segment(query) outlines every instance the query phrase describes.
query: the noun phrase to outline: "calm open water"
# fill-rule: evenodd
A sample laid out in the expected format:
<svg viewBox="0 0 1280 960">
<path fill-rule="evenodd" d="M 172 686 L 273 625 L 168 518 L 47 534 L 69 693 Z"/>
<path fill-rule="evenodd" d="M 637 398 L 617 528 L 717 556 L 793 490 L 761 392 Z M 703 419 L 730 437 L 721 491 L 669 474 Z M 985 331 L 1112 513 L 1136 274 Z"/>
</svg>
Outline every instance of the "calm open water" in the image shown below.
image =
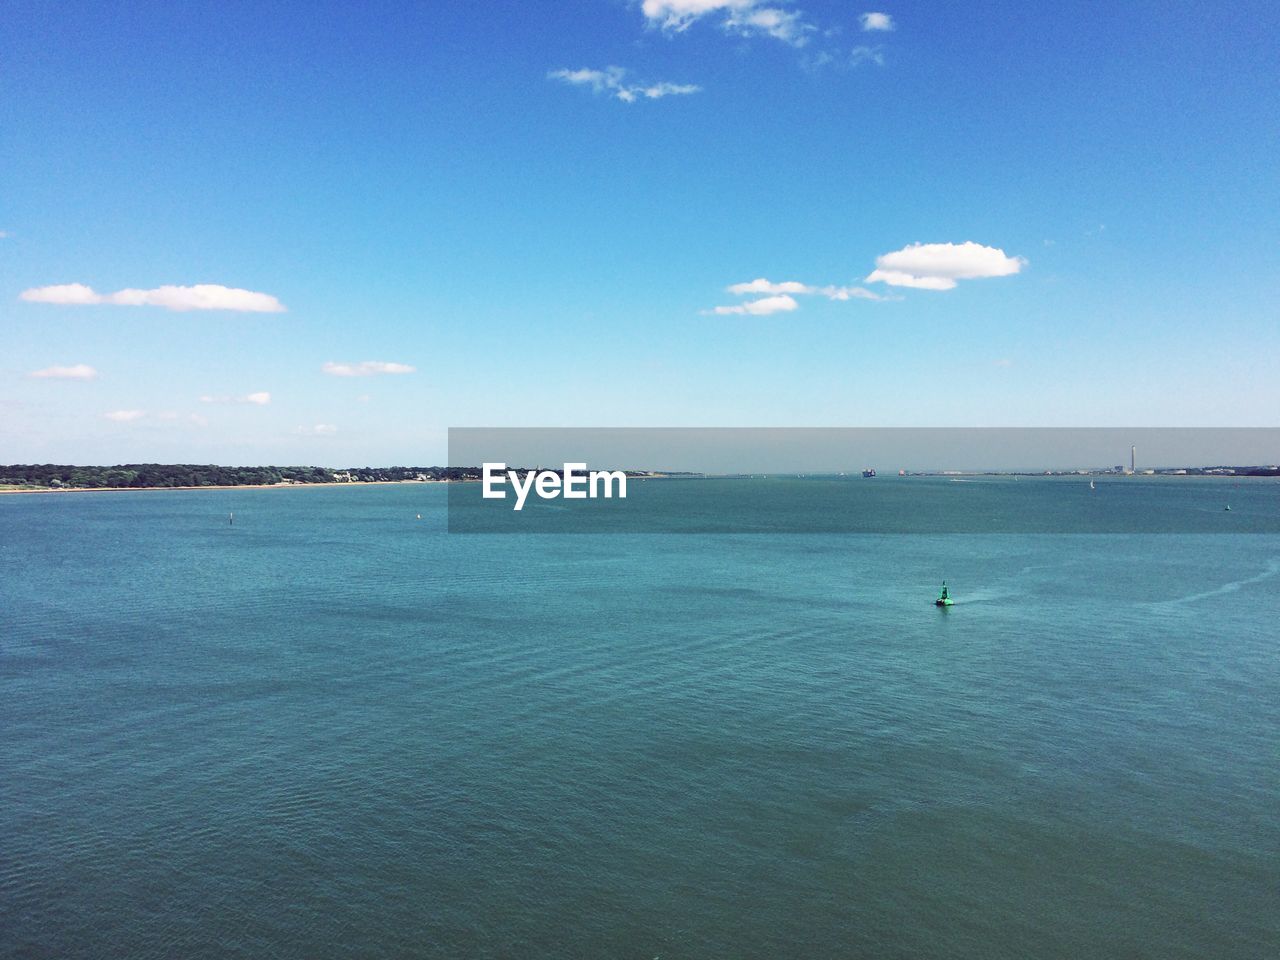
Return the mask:
<svg viewBox="0 0 1280 960">
<path fill-rule="evenodd" d="M 1267 958 L 1280 954 L 1280 540 L 1276 535 L 719 535 L 470 536 L 446 534 L 441 486 L 0 496 L 0 957 L 470 957 Z M 1231 485 L 1256 510 L 1280 504 L 1280 484 Z M 1152 484 L 1153 498 L 1199 490 L 1216 512 L 1228 487 Z M 946 612 L 930 605 L 944 576 L 958 601 Z"/>
</svg>

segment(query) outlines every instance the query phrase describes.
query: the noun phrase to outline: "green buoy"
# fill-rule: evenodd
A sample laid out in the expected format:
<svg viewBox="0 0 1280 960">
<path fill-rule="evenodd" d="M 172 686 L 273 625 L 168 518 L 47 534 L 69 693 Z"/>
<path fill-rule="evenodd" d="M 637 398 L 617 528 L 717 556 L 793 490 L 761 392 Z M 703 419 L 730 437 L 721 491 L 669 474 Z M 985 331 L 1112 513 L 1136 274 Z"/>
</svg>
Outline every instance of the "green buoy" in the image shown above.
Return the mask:
<svg viewBox="0 0 1280 960">
<path fill-rule="evenodd" d="M 953 605 L 953 601 L 950 597 L 946 583 L 944 580 L 939 597 L 935 601 L 935 605 L 939 607 L 948 607 Z"/>
</svg>

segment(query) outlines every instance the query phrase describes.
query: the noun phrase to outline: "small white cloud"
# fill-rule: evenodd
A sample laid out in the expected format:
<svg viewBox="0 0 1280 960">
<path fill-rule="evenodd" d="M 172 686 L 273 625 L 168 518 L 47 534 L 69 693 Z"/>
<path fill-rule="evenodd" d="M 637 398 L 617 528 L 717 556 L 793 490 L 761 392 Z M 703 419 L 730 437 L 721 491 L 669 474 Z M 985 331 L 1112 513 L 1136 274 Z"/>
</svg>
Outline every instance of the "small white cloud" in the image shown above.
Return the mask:
<svg viewBox="0 0 1280 960">
<path fill-rule="evenodd" d="M 810 72 L 815 72 L 835 62 L 835 58 L 830 51 L 819 51 L 814 54 L 802 58 L 800 62 L 803 69 Z"/>
<path fill-rule="evenodd" d="M 68 305 L 81 305 L 101 303 L 105 301 L 89 287 L 78 283 L 73 283 L 28 289 L 21 292 L 19 296 L 22 301 Z"/>
<path fill-rule="evenodd" d="M 883 282 L 893 286 L 938 290 L 953 289 L 958 280 L 1005 276 L 1018 273 L 1028 263 L 1023 257 L 1009 257 L 1003 250 L 968 241 L 960 244 L 949 243 L 915 244 L 877 257 L 875 270 L 867 276 L 866 282 Z"/>
<path fill-rule="evenodd" d="M 892 31 L 895 27 L 892 16 L 882 12 L 867 12 L 862 14 L 859 19 L 863 31 Z"/>
<path fill-rule="evenodd" d="M 835 301 L 846 301 L 852 299 L 861 299 L 875 301 L 881 301 L 888 298 L 859 286 L 848 286 L 842 287 L 827 286 L 815 289 L 815 292 Z"/>
<path fill-rule="evenodd" d="M 1000 358 L 993 361 L 993 365 L 1000 368 L 1008 368 L 1013 365 L 1013 361 L 1008 358 Z"/>
<path fill-rule="evenodd" d="M 89 305 L 106 304 L 124 306 L 155 306 L 174 311 L 214 310 L 273 313 L 284 312 L 287 308 L 275 297 L 268 294 L 214 284 L 199 284 L 191 286 L 167 285 L 152 289 L 126 289 L 108 294 L 99 294 L 90 287 L 79 283 L 73 283 L 33 288 L 22 291 L 19 299 L 29 302 L 65 305 Z"/>
<path fill-rule="evenodd" d="M 727 306 L 716 306 L 710 313 L 717 315 L 745 315 L 762 316 L 782 312 L 790 312 L 798 308 L 798 302 L 792 297 L 786 294 L 766 297 L 737 305 Z"/>
<path fill-rule="evenodd" d="M 378 361 L 364 361 L 351 363 L 326 362 L 322 367 L 323 372 L 333 376 L 348 377 L 359 377 L 377 375 L 388 375 L 408 374 L 416 371 L 415 367 L 401 363 Z"/>
<path fill-rule="evenodd" d="M 734 284 L 726 288 L 728 292 L 736 295 L 759 294 L 808 294 L 814 291 L 812 287 L 796 281 L 772 282 L 765 278 L 758 278 L 752 281 Z"/>
<path fill-rule="evenodd" d="M 952 290 L 957 285 L 955 280 L 947 277 L 923 276 L 915 276 L 907 272 L 877 269 L 866 278 L 867 282 L 883 282 L 893 286 L 934 290 Z"/>
<path fill-rule="evenodd" d="M 755 0 L 643 0 L 642 13 L 649 22 L 666 30 L 680 32 L 686 29 L 699 18 L 713 13 L 734 12 L 750 8 L 755 5 Z"/>
<path fill-rule="evenodd" d="M 330 424 L 316 424 L 312 426 L 299 426 L 296 431 L 297 434 L 305 436 L 320 437 L 331 436 L 337 433 L 337 426 Z"/>
<path fill-rule="evenodd" d="M 734 284 L 726 288 L 727 292 L 737 295 L 768 294 L 807 295 L 822 296 L 834 301 L 846 301 L 851 299 L 882 300 L 886 298 L 862 287 L 852 286 L 836 286 L 832 285 L 816 286 L 794 281 L 773 282 L 765 278 L 758 278 L 752 281 Z"/>
<path fill-rule="evenodd" d="M 764 4 L 759 0 L 643 0 L 641 10 L 648 24 L 672 33 L 683 32 L 699 19 L 711 16 L 718 18 L 722 29 L 730 33 L 746 36 L 761 35 L 768 36 L 794 46 L 803 46 L 815 28 L 804 20 L 800 13 Z"/>
<path fill-rule="evenodd" d="M 200 402 L 208 404 L 220 404 L 243 403 L 258 405 L 268 405 L 271 400 L 271 394 L 266 391 L 261 391 L 242 396 L 214 395 L 203 395 L 199 398 Z"/>
<path fill-rule="evenodd" d="M 730 12 L 724 22 L 724 28 L 728 31 L 747 36 L 763 34 L 797 47 L 804 46 L 815 28 L 805 22 L 800 14 L 771 7 L 750 7 Z"/>
<path fill-rule="evenodd" d="M 194 425 L 200 427 L 206 427 L 209 423 L 208 419 L 201 415 L 193 413 L 189 415 L 188 420 Z"/>
<path fill-rule="evenodd" d="M 884 66 L 885 60 L 882 48 L 878 46 L 873 47 L 862 45 L 853 48 L 850 53 L 849 63 L 855 67 L 868 62 L 879 66 Z"/>
<path fill-rule="evenodd" d="M 630 84 L 625 81 L 627 71 L 622 67 L 610 66 L 602 70 L 584 68 L 577 70 L 562 69 L 550 71 L 546 77 L 577 86 L 588 86 L 597 94 L 607 92 L 622 102 L 631 103 L 639 99 L 655 100 L 674 95 L 686 95 L 700 92 L 702 88 L 696 85 L 661 82 L 653 84 Z"/>
<path fill-rule="evenodd" d="M 57 379 L 85 381 L 95 379 L 98 375 L 97 371 L 91 366 L 83 363 L 66 366 L 52 366 L 32 372 L 27 376 L 38 379 Z"/>
<path fill-rule="evenodd" d="M 128 422 L 135 421 L 145 416 L 145 411 L 137 410 L 118 410 L 109 412 L 104 414 L 104 418 L 116 422 Z"/>
</svg>

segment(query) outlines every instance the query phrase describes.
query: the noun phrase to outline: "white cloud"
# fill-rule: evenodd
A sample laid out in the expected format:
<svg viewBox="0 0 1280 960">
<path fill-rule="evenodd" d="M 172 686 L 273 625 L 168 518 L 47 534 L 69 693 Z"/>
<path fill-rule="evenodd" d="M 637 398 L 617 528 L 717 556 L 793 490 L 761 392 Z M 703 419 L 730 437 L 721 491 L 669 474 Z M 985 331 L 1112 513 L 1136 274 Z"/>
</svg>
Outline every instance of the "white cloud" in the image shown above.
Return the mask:
<svg viewBox="0 0 1280 960">
<path fill-rule="evenodd" d="M 1008 368 L 1013 365 L 1013 361 L 1008 358 L 1000 358 L 993 361 L 994 366 L 1002 368 Z"/>
<path fill-rule="evenodd" d="M 812 295 L 823 296 L 831 300 L 844 301 L 852 299 L 883 300 L 884 297 L 862 287 L 840 287 L 831 285 L 821 286 L 810 285 L 795 281 L 773 282 L 765 278 L 758 278 L 752 281 L 734 284 L 726 288 L 727 292 L 737 295 L 763 294 Z"/>
<path fill-rule="evenodd" d="M 851 50 L 849 60 L 850 64 L 855 67 L 867 63 L 872 63 L 878 66 L 884 66 L 885 58 L 881 47 L 857 46 Z"/>
<path fill-rule="evenodd" d="M 859 286 L 848 286 L 842 287 L 827 286 L 817 288 L 815 292 L 835 301 L 846 301 L 852 299 L 862 299 L 876 301 L 881 301 L 888 298 Z"/>
<path fill-rule="evenodd" d="M 118 410 L 106 413 L 103 415 L 106 419 L 117 422 L 128 422 L 135 421 L 145 416 L 145 411 L 137 410 Z"/>
<path fill-rule="evenodd" d="M 892 31 L 895 27 L 892 16 L 882 12 L 867 12 L 862 14 L 859 19 L 863 31 Z"/>
<path fill-rule="evenodd" d="M 883 282 L 893 286 L 935 290 L 946 290 L 953 289 L 956 285 L 956 280 L 949 278 L 928 276 L 918 277 L 906 272 L 877 269 L 866 278 L 866 282 Z"/>
<path fill-rule="evenodd" d="M 896 251 L 879 256 L 876 261 L 877 269 L 867 276 L 866 282 L 882 282 L 895 286 L 937 290 L 954 289 L 957 280 L 1005 276 L 1018 273 L 1028 262 L 1022 257 L 1009 257 L 1003 250 L 968 241 L 960 244 L 949 243 L 913 244 Z"/>
<path fill-rule="evenodd" d="M 617 99 L 629 103 L 642 99 L 654 100 L 673 95 L 686 95 L 700 92 L 702 88 L 696 85 L 661 82 L 653 84 L 630 84 L 625 81 L 627 72 L 623 67 L 609 66 L 602 70 L 585 68 L 577 70 L 562 69 L 550 71 L 546 77 L 577 86 L 589 86 L 596 94 L 608 92 Z"/>
<path fill-rule="evenodd" d="M 807 294 L 812 292 L 812 288 L 799 282 L 791 281 L 775 283 L 763 278 L 758 278 L 752 281 L 734 284 L 726 288 L 728 292 L 736 295 L 759 294 Z"/>
<path fill-rule="evenodd" d="M 70 305 L 94 304 L 104 302 L 102 298 L 86 285 L 75 283 L 27 289 L 21 292 L 20 299 L 24 301 Z"/>
<path fill-rule="evenodd" d="M 66 366 L 52 366 L 29 373 L 29 377 L 40 379 L 91 380 L 97 377 L 98 373 L 92 366 L 83 363 Z"/>
<path fill-rule="evenodd" d="M 28 302 L 68 305 L 86 305 L 107 304 L 125 306 L 154 306 L 181 312 L 196 310 L 222 310 L 242 312 L 284 312 L 286 308 L 273 295 L 214 284 L 198 284 L 190 286 L 167 285 L 151 289 L 138 289 L 130 288 L 107 294 L 99 294 L 90 287 L 79 283 L 72 283 L 33 288 L 22 291 L 19 298 Z"/>
<path fill-rule="evenodd" d="M 271 401 L 271 392 L 261 391 L 242 396 L 210 395 L 202 395 L 199 399 L 201 403 L 212 404 L 245 403 L 257 405 L 268 405 Z"/>
<path fill-rule="evenodd" d="M 723 30 L 741 35 L 766 35 L 795 46 L 803 46 L 814 27 L 804 21 L 800 13 L 762 4 L 759 0 L 643 0 L 641 10 L 649 24 L 670 32 L 683 32 L 699 19 L 713 15 L 718 17 Z"/>
<path fill-rule="evenodd" d="M 323 372 L 334 376 L 349 377 L 357 377 L 388 374 L 407 374 L 415 372 L 416 368 L 407 364 L 372 360 L 359 362 L 349 363 L 326 362 L 322 368 Z"/>
<path fill-rule="evenodd" d="M 337 426 L 330 424 L 316 424 L 312 426 L 299 426 L 295 432 L 300 435 L 318 437 L 331 436 L 337 433 Z"/>
<path fill-rule="evenodd" d="M 794 298 L 786 294 L 766 297 L 737 305 L 727 306 L 716 306 L 710 313 L 717 315 L 747 315 L 762 316 L 780 312 L 790 312 L 798 308 L 798 304 Z"/>
<path fill-rule="evenodd" d="M 648 21 L 665 29 L 679 32 L 685 30 L 696 20 L 710 13 L 731 12 L 749 8 L 755 5 L 756 0 L 643 0 L 642 11 Z"/>
<path fill-rule="evenodd" d="M 805 45 L 808 41 L 808 36 L 815 28 L 804 22 L 801 14 L 770 7 L 753 7 L 743 10 L 735 10 L 728 15 L 724 22 L 724 29 L 746 36 L 757 34 L 764 34 L 797 47 Z"/>
</svg>

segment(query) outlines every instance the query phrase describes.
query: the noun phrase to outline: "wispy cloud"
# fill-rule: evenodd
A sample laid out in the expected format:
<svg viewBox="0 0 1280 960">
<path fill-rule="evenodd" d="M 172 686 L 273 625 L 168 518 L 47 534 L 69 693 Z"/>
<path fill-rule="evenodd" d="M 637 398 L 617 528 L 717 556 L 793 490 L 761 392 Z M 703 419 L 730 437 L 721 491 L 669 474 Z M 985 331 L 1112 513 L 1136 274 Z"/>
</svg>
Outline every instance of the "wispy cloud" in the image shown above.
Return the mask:
<svg viewBox="0 0 1280 960">
<path fill-rule="evenodd" d="M 104 413 L 104 418 L 115 422 L 131 422 L 140 419 L 145 416 L 145 411 L 139 410 L 118 410 Z"/>
<path fill-rule="evenodd" d="M 798 303 L 792 296 L 784 294 L 766 297 L 736 305 L 718 306 L 709 311 L 703 312 L 716 315 L 744 315 L 763 316 L 781 312 L 789 312 L 798 309 Z"/>
<path fill-rule="evenodd" d="M 895 24 L 891 15 L 881 12 L 864 12 L 859 18 L 862 30 L 867 32 L 886 31 L 891 31 L 895 29 Z"/>
<path fill-rule="evenodd" d="M 212 404 L 244 403 L 262 406 L 271 403 L 271 393 L 267 391 L 260 391 L 241 396 L 230 396 L 202 395 L 199 399 L 201 403 Z"/>
<path fill-rule="evenodd" d="M 28 377 L 39 379 L 53 379 L 85 381 L 95 379 L 98 375 L 96 369 L 89 365 L 81 363 L 67 366 L 52 366 L 31 372 Z"/>
<path fill-rule="evenodd" d="M 700 92 L 702 87 L 692 84 L 681 84 L 664 81 L 650 84 L 626 82 L 627 71 L 623 67 L 609 66 L 601 70 L 585 68 L 576 70 L 560 69 L 551 71 L 547 74 L 548 79 L 560 80 L 571 85 L 588 87 L 598 94 L 606 92 L 618 100 L 629 103 L 642 99 L 654 100 L 673 95 L 687 95 Z"/>
<path fill-rule="evenodd" d="M 753 315 L 760 316 L 797 310 L 799 306 L 796 296 L 821 296 L 833 301 L 845 301 L 856 299 L 879 301 L 888 298 L 859 286 L 812 285 L 796 281 L 775 282 L 765 278 L 758 278 L 751 281 L 737 283 L 725 288 L 728 293 L 738 296 L 761 296 L 757 299 L 740 304 L 719 306 L 703 311 L 703 315 Z"/>
<path fill-rule="evenodd" d="M 823 296 L 831 300 L 844 301 L 852 299 L 861 299 L 878 301 L 886 298 L 862 287 L 854 286 L 836 286 L 832 285 L 816 286 L 794 281 L 772 282 L 765 278 L 758 278 L 752 281 L 734 284 L 726 288 L 727 292 L 737 295 L 760 294 L 786 294 Z"/>
<path fill-rule="evenodd" d="M 295 432 L 299 435 L 315 437 L 324 437 L 331 436 L 337 433 L 338 429 L 335 425 L 329 424 L 316 424 L 312 426 L 299 426 Z"/>
<path fill-rule="evenodd" d="M 187 414 L 185 417 L 177 411 L 169 410 L 159 412 L 154 415 L 157 420 L 164 421 L 172 423 L 177 421 L 184 420 L 198 427 L 207 427 L 209 424 L 209 420 L 201 414 L 195 413 Z"/>
<path fill-rule="evenodd" d="M 641 10 L 648 24 L 672 33 L 683 32 L 697 21 L 705 17 L 715 18 L 726 32 L 744 36 L 767 36 L 794 46 L 803 46 L 815 28 L 805 20 L 800 12 L 766 4 L 758 0 L 643 0 Z"/>
<path fill-rule="evenodd" d="M 1009 257 L 1003 250 L 968 241 L 960 244 L 950 243 L 914 244 L 877 257 L 875 270 L 866 277 L 866 282 L 882 282 L 894 286 L 935 290 L 953 290 L 958 280 L 1006 276 L 1018 273 L 1028 262 L 1022 257 Z"/>
<path fill-rule="evenodd" d="M 883 48 L 879 46 L 858 45 L 851 50 L 849 58 L 849 64 L 854 67 L 869 63 L 879 66 L 885 66 L 885 59 Z"/>
<path fill-rule="evenodd" d="M 401 363 L 367 360 L 369 361 L 343 363 L 335 362 L 328 362 L 323 365 L 322 371 L 330 375 L 344 377 L 359 377 L 376 375 L 399 374 L 407 374 L 416 372 L 416 367 Z"/>
<path fill-rule="evenodd" d="M 218 310 L 244 312 L 279 313 L 287 309 L 277 298 L 269 294 L 215 284 L 198 284 L 190 286 L 167 285 L 151 289 L 138 289 L 130 288 L 107 294 L 100 294 L 85 284 L 72 283 L 33 288 L 22 291 L 20 299 L 28 302 L 67 305 L 82 305 L 155 306 L 173 311 Z"/>
<path fill-rule="evenodd" d="M 724 20 L 724 29 L 745 36 L 763 34 L 797 47 L 806 45 L 810 35 L 816 28 L 805 22 L 801 14 L 772 7 L 753 7 L 732 11 Z"/>
<path fill-rule="evenodd" d="M 712 14 L 722 14 L 750 8 L 755 5 L 755 0 L 643 0 L 642 13 L 651 25 L 659 26 L 665 30 L 680 32 L 685 30 L 694 22 L 702 17 Z"/>
</svg>

